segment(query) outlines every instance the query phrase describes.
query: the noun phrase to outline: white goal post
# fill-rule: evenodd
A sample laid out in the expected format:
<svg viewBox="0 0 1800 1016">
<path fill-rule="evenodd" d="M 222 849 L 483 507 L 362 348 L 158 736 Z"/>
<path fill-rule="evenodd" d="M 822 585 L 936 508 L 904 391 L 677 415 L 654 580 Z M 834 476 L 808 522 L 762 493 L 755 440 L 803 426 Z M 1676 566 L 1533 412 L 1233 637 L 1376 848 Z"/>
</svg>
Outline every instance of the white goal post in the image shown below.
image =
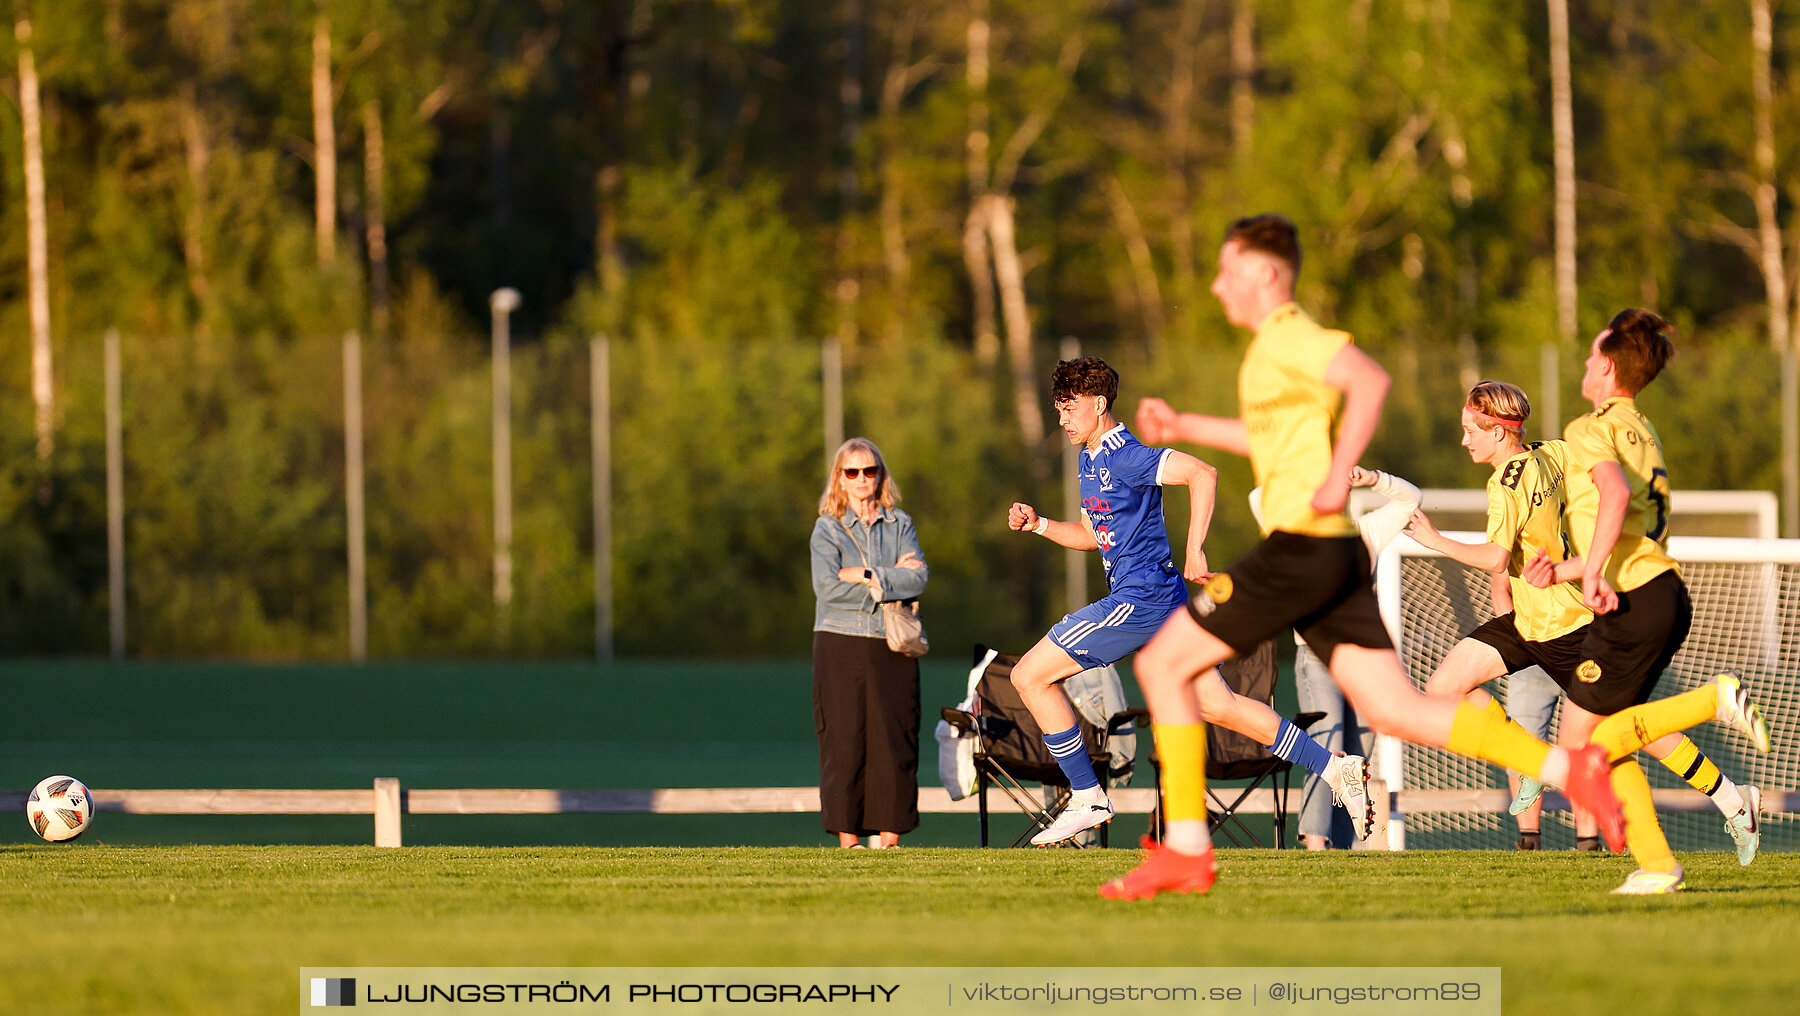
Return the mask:
<svg viewBox="0 0 1800 1016">
<path fill-rule="evenodd" d="M 1697 687 L 1725 668 L 1738 670 L 1769 719 L 1775 747 L 1770 755 L 1759 755 L 1740 736 L 1708 723 L 1688 733 L 1735 783 L 1757 785 L 1765 791 L 1764 849 L 1800 849 L 1800 824 L 1795 813 L 1796 767 L 1800 767 L 1800 584 L 1800 539 L 1675 535 L 1669 542 L 1694 601 L 1694 623 L 1685 644 L 1657 686 L 1656 698 Z M 1510 848 L 1517 834 L 1507 810 L 1506 779 L 1497 767 L 1442 751 L 1380 738 L 1375 765 L 1391 796 L 1388 848 Z M 1410 673 L 1421 685 L 1459 638 L 1491 617 L 1487 576 L 1431 552 L 1402 535 L 1384 552 L 1375 573 L 1383 614 Z M 1651 757 L 1639 756 L 1654 789 L 1668 841 L 1677 850 L 1731 849 L 1722 819 L 1710 802 Z M 1676 492 L 1671 496 L 1673 530 L 1721 531 L 1713 526 L 1684 526 L 1681 512 L 1714 517 L 1717 525 L 1757 534 L 1773 532 L 1773 497 L 1762 492 Z M 1542 818 L 1546 849 L 1567 846 L 1574 840 L 1568 813 L 1547 810 Z M 1485 506 L 1484 491 L 1436 492 L 1438 507 L 1447 513 L 1466 507 L 1441 495 L 1480 496 L 1473 508 Z M 1481 532 L 1446 532 L 1464 542 L 1482 542 Z M 1487 686 L 1504 704 L 1506 678 Z"/>
</svg>

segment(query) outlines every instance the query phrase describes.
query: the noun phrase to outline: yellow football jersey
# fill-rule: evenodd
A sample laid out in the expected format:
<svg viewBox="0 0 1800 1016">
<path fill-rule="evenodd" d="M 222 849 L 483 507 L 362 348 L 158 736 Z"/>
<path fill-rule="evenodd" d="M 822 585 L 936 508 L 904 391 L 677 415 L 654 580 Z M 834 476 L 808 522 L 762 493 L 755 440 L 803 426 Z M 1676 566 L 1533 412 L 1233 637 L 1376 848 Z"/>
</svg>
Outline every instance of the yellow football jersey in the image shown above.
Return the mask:
<svg viewBox="0 0 1800 1016">
<path fill-rule="evenodd" d="M 1523 565 L 1543 550 L 1555 561 L 1563 561 L 1573 554 L 1564 529 L 1566 444 L 1560 440 L 1528 444 L 1525 451 L 1504 461 L 1488 480 L 1487 540 L 1510 551 L 1508 573 L 1517 630 L 1527 640 L 1543 642 L 1568 634 L 1590 621 L 1592 615 L 1582 603 L 1579 585 L 1565 582 L 1541 589 L 1519 578 Z"/>
<path fill-rule="evenodd" d="M 1311 509 L 1311 501 L 1328 474 L 1343 393 L 1324 382 L 1325 371 L 1336 354 L 1353 340 L 1347 332 L 1324 329 L 1291 302 L 1275 310 L 1261 324 L 1243 362 L 1239 377 L 1240 412 L 1246 427 L 1255 482 L 1263 489 L 1260 523 L 1265 536 L 1274 531 L 1324 537 L 1354 536 L 1358 532 L 1345 511 L 1321 515 Z"/>
<path fill-rule="evenodd" d="M 1577 554 L 1585 555 L 1594 535 L 1599 498 L 1590 470 L 1598 463 L 1614 460 L 1623 468 L 1630 491 L 1630 499 L 1617 542 L 1602 573 L 1619 592 L 1635 589 L 1667 570 L 1680 570 L 1667 551 L 1669 480 L 1657 432 L 1630 397 L 1617 397 L 1609 400 L 1595 411 L 1571 422 L 1565 430 L 1569 461 L 1567 467 L 1569 531 Z"/>
</svg>

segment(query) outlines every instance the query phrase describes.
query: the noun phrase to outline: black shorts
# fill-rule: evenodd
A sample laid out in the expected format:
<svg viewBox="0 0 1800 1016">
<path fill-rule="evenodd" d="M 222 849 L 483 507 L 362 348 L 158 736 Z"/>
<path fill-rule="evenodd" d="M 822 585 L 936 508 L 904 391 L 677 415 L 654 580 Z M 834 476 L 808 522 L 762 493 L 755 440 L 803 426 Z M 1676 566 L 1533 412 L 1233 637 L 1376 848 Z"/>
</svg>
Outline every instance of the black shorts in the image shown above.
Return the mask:
<svg viewBox="0 0 1800 1016">
<path fill-rule="evenodd" d="M 1493 618 L 1464 637 L 1489 645 L 1499 653 L 1508 675 L 1535 665 L 1541 667 L 1558 685 L 1566 690 L 1576 681 L 1576 670 L 1584 657 L 1583 648 L 1587 625 L 1554 639 L 1543 641 L 1528 640 L 1517 630 L 1515 613 L 1510 612 Z"/>
<path fill-rule="evenodd" d="M 1382 619 L 1371 581 L 1372 563 L 1361 537 L 1316 537 L 1276 531 L 1223 573 L 1210 580 L 1188 605 L 1189 612 L 1201 627 L 1244 656 L 1286 628 L 1293 627 L 1318 657 L 1329 664 L 1334 649 L 1343 643 L 1377 650 L 1394 648 Z"/>
<path fill-rule="evenodd" d="M 1571 701 L 1594 714 L 1609 715 L 1649 700 L 1662 673 L 1684 642 L 1692 622 L 1693 608 L 1684 581 L 1671 569 L 1631 591 L 1618 593 L 1619 605 L 1614 611 L 1599 615 L 1587 626 L 1575 682 L 1564 686 Z"/>
</svg>

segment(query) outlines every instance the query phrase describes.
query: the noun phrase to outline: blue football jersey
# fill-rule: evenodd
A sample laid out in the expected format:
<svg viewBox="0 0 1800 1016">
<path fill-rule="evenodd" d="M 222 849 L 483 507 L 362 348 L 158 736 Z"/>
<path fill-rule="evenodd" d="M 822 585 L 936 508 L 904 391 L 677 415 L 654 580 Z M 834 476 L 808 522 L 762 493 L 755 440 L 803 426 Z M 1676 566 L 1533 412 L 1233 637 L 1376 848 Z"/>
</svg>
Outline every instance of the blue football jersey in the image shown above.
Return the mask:
<svg viewBox="0 0 1800 1016">
<path fill-rule="evenodd" d="M 1079 479 L 1082 511 L 1096 539 L 1112 595 L 1131 602 L 1161 605 L 1185 601 L 1187 593 L 1183 578 L 1173 562 L 1164 520 L 1159 474 L 1168 450 L 1146 447 L 1121 424 L 1102 437 L 1098 451 L 1083 450 L 1080 456 Z"/>
</svg>

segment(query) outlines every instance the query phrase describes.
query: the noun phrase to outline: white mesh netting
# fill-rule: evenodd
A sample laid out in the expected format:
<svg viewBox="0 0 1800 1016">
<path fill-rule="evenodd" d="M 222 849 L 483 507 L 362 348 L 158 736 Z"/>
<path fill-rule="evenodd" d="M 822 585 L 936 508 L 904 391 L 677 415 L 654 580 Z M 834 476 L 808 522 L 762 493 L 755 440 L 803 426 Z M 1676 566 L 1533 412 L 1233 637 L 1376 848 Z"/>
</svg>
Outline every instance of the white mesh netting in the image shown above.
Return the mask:
<svg viewBox="0 0 1800 1016">
<path fill-rule="evenodd" d="M 1675 539 L 1671 548 L 1694 600 L 1694 621 L 1689 637 L 1658 685 L 1655 698 L 1691 689 L 1727 667 L 1738 671 L 1768 719 L 1774 744 L 1770 755 L 1758 754 L 1742 736 L 1709 722 L 1687 732 L 1732 781 L 1772 790 L 1793 790 L 1800 761 L 1800 565 L 1800 541 Z M 1459 637 L 1491 617 L 1486 575 L 1424 551 L 1402 539 L 1400 578 L 1400 634 L 1402 655 L 1420 686 Z M 1405 823 L 1407 848 L 1511 848 L 1517 826 L 1506 812 L 1408 812 Z M 1411 790 L 1505 788 L 1505 775 L 1497 767 L 1443 751 L 1408 744 L 1404 752 L 1404 785 Z M 1672 847 L 1677 850 L 1732 849 L 1720 813 L 1662 811 L 1658 814 Z M 1771 812 L 1766 802 L 1762 850 L 1800 849 L 1800 816 Z M 1574 834 L 1568 812 L 1544 813 L 1542 825 L 1546 850 L 1573 846 Z M 1638 756 L 1653 788 L 1686 788 L 1686 784 L 1650 755 Z M 1504 703 L 1505 678 L 1488 686 Z"/>
</svg>

